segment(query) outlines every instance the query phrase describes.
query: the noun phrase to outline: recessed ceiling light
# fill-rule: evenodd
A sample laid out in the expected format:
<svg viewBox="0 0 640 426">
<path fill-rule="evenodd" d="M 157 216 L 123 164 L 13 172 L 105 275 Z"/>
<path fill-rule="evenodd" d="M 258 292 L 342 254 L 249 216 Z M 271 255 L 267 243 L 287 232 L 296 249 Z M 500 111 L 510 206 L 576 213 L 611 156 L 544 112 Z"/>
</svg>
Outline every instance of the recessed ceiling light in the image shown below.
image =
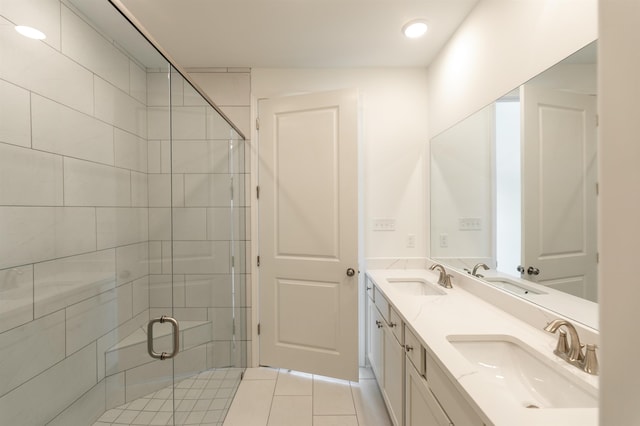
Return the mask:
<svg viewBox="0 0 640 426">
<path fill-rule="evenodd" d="M 15 29 L 17 32 L 26 37 L 38 40 L 42 40 L 46 38 L 46 35 L 42 32 L 34 28 L 26 26 L 16 26 Z"/>
<path fill-rule="evenodd" d="M 414 20 L 405 24 L 402 29 L 403 34 L 408 38 L 418 38 L 422 36 L 426 33 L 428 27 L 426 23 L 422 20 Z"/>
</svg>

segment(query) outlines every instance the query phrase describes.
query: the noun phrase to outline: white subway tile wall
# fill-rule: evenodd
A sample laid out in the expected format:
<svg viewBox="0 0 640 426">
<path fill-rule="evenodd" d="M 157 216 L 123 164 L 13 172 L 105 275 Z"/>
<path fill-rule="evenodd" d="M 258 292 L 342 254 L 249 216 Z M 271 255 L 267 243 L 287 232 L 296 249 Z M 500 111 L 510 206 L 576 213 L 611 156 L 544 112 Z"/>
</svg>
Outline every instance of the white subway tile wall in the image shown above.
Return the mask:
<svg viewBox="0 0 640 426">
<path fill-rule="evenodd" d="M 247 318 L 251 313 L 247 255 L 249 204 L 245 198 L 248 167 L 245 143 L 185 79 L 165 65 L 144 66 L 64 0 L 11 0 L 0 2 L 0 136 L 0 360 L 0 424 L 42 425 L 90 424 L 109 409 L 126 404 L 172 383 L 172 373 L 182 378 L 217 367 L 245 367 L 251 344 Z M 248 126 L 250 111 L 250 69 L 198 72 L 194 76 L 214 100 L 243 126 Z M 171 361 L 153 361 L 146 353 L 146 324 L 151 317 L 170 314 L 188 326 L 181 333 L 182 347 L 173 367 Z M 28 21 L 46 33 L 45 41 L 30 40 L 13 31 L 13 25 Z M 222 423 L 221 407 L 207 414 L 202 401 L 196 411 Z M 170 337 L 159 336 L 157 347 L 170 349 Z M 234 391 L 224 391 L 227 400 Z"/>
</svg>

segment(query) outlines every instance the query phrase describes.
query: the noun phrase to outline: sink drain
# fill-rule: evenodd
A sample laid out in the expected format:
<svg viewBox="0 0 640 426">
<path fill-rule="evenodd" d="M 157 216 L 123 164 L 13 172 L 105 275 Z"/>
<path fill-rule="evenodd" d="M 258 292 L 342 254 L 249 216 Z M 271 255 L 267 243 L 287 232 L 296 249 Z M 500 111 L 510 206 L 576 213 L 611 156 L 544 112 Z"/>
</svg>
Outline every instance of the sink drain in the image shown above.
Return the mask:
<svg viewBox="0 0 640 426">
<path fill-rule="evenodd" d="M 534 404 L 528 404 L 527 406 L 526 404 L 526 408 L 530 409 L 534 408 L 535 409 L 539 409 L 540 407 Z"/>
</svg>

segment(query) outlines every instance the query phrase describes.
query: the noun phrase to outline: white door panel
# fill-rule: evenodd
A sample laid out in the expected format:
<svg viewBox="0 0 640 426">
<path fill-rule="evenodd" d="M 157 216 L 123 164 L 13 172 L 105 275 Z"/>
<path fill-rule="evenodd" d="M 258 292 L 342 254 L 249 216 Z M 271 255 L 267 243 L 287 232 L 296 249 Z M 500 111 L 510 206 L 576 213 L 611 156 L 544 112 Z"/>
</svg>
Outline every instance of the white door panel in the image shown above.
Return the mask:
<svg viewBox="0 0 640 426">
<path fill-rule="evenodd" d="M 357 97 L 354 91 L 338 91 L 260 101 L 259 160 L 259 254 L 262 262 L 259 269 L 260 295 L 260 364 L 268 365 L 353 380 L 357 380 L 358 368 L 358 277 L 345 274 L 348 268 L 357 269 Z"/>
<path fill-rule="evenodd" d="M 523 265 L 527 270 L 530 266 L 540 269 L 539 275 L 530 277 L 543 284 L 594 300 L 596 284 L 596 109 L 595 97 L 545 89 L 524 84 L 522 94 L 523 118 L 523 228 Z"/>
</svg>

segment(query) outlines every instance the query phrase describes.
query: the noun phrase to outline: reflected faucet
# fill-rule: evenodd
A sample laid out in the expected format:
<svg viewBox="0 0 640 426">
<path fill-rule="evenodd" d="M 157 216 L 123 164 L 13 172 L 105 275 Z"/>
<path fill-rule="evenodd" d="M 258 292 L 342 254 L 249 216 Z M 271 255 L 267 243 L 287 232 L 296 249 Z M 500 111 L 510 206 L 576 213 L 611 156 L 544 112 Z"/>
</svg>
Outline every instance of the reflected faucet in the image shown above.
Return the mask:
<svg viewBox="0 0 640 426">
<path fill-rule="evenodd" d="M 559 339 L 554 354 L 555 354 L 569 363 L 577 367 L 590 374 L 594 375 L 598 375 L 598 363 L 595 350 L 597 345 L 591 344 L 587 344 L 586 356 L 582 350 L 583 346 L 580 341 L 577 331 L 573 325 L 567 320 L 557 319 L 547 324 L 544 328 L 545 331 L 555 333 L 559 328 L 563 326 L 568 330 L 570 337 L 570 345 L 567 349 L 567 344 L 566 333 L 560 329 L 559 334 Z"/>
<path fill-rule="evenodd" d="M 484 276 L 478 273 L 477 274 L 477 270 L 480 268 L 483 268 L 484 270 L 488 270 L 490 269 L 489 266 L 484 263 L 477 263 L 473 268 L 471 274 L 476 277 L 480 278 L 484 278 Z"/>
<path fill-rule="evenodd" d="M 452 288 L 451 280 L 452 276 L 446 272 L 445 268 L 440 264 L 436 263 L 435 263 L 428 269 L 432 270 L 436 270 L 436 268 L 439 272 L 438 284 L 444 287 L 449 289 Z"/>
</svg>

